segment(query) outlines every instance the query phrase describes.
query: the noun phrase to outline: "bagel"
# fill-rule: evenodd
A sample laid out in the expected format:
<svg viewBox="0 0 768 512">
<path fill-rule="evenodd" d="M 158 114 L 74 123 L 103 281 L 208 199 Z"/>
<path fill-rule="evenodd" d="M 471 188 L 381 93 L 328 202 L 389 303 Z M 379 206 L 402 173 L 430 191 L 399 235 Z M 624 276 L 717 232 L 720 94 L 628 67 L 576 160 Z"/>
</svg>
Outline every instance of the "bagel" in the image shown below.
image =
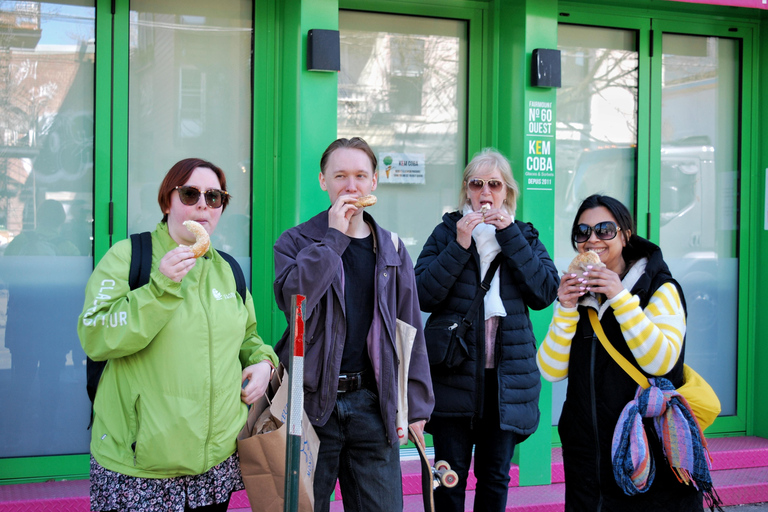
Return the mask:
<svg viewBox="0 0 768 512">
<path fill-rule="evenodd" d="M 600 256 L 593 250 L 589 250 L 585 252 L 577 254 L 570 264 L 566 273 L 575 273 L 582 272 L 587 270 L 587 266 L 591 266 L 595 268 L 604 268 L 605 264 L 600 260 Z"/>
<path fill-rule="evenodd" d="M 196 241 L 194 245 L 188 246 L 192 251 L 196 259 L 202 256 L 208 251 L 210 244 L 210 238 L 204 227 L 198 222 L 191 220 L 183 221 L 183 225 L 195 236 Z"/>
<path fill-rule="evenodd" d="M 355 203 L 353 203 L 354 206 L 359 208 L 362 207 L 368 207 L 374 205 L 377 201 L 376 196 L 372 195 L 364 195 L 366 196 L 359 197 Z"/>
</svg>

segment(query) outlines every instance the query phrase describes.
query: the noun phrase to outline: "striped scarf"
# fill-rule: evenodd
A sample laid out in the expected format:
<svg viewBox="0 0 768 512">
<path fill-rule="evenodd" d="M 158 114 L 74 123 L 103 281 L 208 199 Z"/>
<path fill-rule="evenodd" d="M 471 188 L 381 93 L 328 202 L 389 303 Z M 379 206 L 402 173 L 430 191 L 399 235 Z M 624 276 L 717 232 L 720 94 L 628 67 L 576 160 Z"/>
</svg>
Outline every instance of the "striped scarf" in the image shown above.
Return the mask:
<svg viewBox="0 0 768 512">
<path fill-rule="evenodd" d="M 669 380 L 657 377 L 648 379 L 651 385 L 647 390 L 639 386 L 634 399 L 625 406 L 615 428 L 612 445 L 612 459 L 615 480 L 624 493 L 630 496 L 645 492 L 651 487 L 655 474 L 655 468 L 642 420 L 644 416 L 652 419 L 666 459 L 679 482 L 693 486 L 704 494 L 707 504 L 711 510 L 719 510 L 722 503 L 713 486 L 709 468 L 711 457 L 707 448 L 707 442 L 684 397 L 677 392 Z"/>
</svg>

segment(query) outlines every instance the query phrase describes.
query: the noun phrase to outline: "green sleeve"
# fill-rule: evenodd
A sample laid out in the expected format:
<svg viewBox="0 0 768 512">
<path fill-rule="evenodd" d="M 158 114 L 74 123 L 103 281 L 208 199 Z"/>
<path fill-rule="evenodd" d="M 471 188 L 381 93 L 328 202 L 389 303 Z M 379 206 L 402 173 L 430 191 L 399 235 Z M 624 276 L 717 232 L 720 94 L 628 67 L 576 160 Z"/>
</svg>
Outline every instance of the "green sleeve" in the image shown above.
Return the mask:
<svg viewBox="0 0 768 512">
<path fill-rule="evenodd" d="M 77 330 L 82 347 L 89 357 L 98 361 L 122 357 L 138 352 L 147 346 L 165 325 L 182 302 L 180 292 L 181 284 L 171 280 L 153 267 L 149 283 L 135 290 L 131 290 L 128 283 L 131 255 L 131 242 L 125 239 L 112 247 L 99 263 L 88 280 L 84 308 L 78 320 Z"/>
</svg>

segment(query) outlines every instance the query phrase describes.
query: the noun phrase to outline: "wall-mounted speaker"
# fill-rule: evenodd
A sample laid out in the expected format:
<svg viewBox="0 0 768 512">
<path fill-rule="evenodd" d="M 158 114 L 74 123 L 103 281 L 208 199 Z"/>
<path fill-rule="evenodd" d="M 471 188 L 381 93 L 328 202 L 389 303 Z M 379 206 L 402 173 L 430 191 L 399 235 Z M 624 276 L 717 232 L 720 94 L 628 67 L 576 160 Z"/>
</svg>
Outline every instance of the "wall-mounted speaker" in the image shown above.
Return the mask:
<svg viewBox="0 0 768 512">
<path fill-rule="evenodd" d="M 532 53 L 531 68 L 531 85 L 537 87 L 561 87 L 561 53 L 559 50 L 547 49 L 534 49 Z"/>
<path fill-rule="evenodd" d="M 307 52 L 307 68 L 311 71 L 340 71 L 340 44 L 339 31 L 333 30 L 313 29 L 308 31 Z"/>
</svg>

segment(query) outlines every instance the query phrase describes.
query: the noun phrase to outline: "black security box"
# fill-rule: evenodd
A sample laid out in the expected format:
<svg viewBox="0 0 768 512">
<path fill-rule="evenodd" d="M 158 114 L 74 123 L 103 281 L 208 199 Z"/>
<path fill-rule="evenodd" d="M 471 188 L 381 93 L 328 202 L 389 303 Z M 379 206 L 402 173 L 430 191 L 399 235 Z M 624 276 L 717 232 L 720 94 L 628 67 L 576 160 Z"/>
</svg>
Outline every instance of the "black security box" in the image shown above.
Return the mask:
<svg viewBox="0 0 768 512">
<path fill-rule="evenodd" d="M 307 66 L 308 70 L 313 71 L 340 71 L 340 46 L 339 31 L 333 30 L 313 29 L 308 31 Z"/>
<path fill-rule="evenodd" d="M 539 87 L 561 87 L 561 53 L 559 50 L 547 49 L 534 49 L 532 53 L 531 68 L 531 85 Z"/>
</svg>

